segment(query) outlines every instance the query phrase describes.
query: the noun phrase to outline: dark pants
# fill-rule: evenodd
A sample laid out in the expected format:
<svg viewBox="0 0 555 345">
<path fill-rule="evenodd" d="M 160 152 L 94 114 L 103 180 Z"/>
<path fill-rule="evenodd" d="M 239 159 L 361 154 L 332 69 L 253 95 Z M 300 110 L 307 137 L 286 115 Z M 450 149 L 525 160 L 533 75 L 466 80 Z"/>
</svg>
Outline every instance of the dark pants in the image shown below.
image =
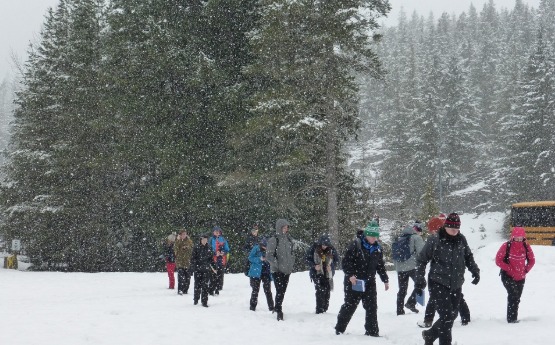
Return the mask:
<svg viewBox="0 0 555 345">
<path fill-rule="evenodd" d="M 211 274 L 210 290 L 211 294 L 218 293 L 219 293 L 219 291 L 223 289 L 224 277 L 224 267 L 216 267 L 216 272 Z"/>
<path fill-rule="evenodd" d="M 187 268 L 178 268 L 177 272 L 178 274 L 178 292 L 187 293 L 190 285 L 190 279 L 191 277 L 189 272 Z"/>
<path fill-rule="evenodd" d="M 453 291 L 449 288 L 433 281 L 429 282 L 430 295 L 439 315 L 438 319 L 429 330 L 425 331 L 426 336 L 431 338 L 434 341 L 439 338 L 439 345 L 451 345 L 452 341 L 452 328 L 454 320 L 458 312 L 461 296 L 461 288 Z"/>
<path fill-rule="evenodd" d="M 250 302 L 250 306 L 253 311 L 256 307 L 258 302 L 258 298 L 260 287 L 261 281 L 263 286 L 263 290 L 266 297 L 268 307 L 271 312 L 274 308 L 274 303 L 271 288 L 271 281 L 270 276 L 266 274 L 261 276 L 261 278 L 250 278 L 250 285 L 252 289 L 251 297 Z"/>
<path fill-rule="evenodd" d="M 331 288 L 329 278 L 325 277 L 325 275 L 319 274 L 314 279 L 315 290 L 316 304 L 316 313 L 322 313 L 326 312 L 329 306 L 330 292 Z"/>
<path fill-rule="evenodd" d="M 365 282 L 365 292 L 360 292 L 352 290 L 352 285 L 347 276 L 344 281 L 344 291 L 345 295 L 344 302 L 339 312 L 336 326 L 335 327 L 336 331 L 341 333 L 345 332 L 347 326 L 357 308 L 358 304 L 362 299 L 362 305 L 366 312 L 365 324 L 364 326 L 366 331 L 370 334 L 379 334 L 379 330 L 377 318 L 377 301 L 376 282 L 374 278 Z"/>
<path fill-rule="evenodd" d="M 412 279 L 413 283 L 414 283 L 416 271 L 415 269 L 403 272 L 397 272 L 398 280 L 399 290 L 397 294 L 397 312 L 399 313 L 404 311 L 404 300 L 408 290 L 409 278 Z M 416 303 L 416 291 L 414 288 L 411 294 L 408 299 L 406 304 L 411 307 L 415 307 Z"/>
<path fill-rule="evenodd" d="M 272 274 L 274 279 L 274 283 L 276 291 L 275 304 L 275 312 L 282 312 L 282 305 L 284 298 L 285 292 L 286 292 L 290 276 L 290 274 L 285 274 L 280 272 L 276 272 Z"/>
<path fill-rule="evenodd" d="M 518 313 L 519 305 L 521 297 L 525 283 L 525 279 L 520 281 L 516 281 L 511 277 L 503 270 L 501 273 L 501 279 L 503 284 L 506 289 L 508 294 L 507 303 L 507 322 L 513 322 L 518 320 Z"/>
<path fill-rule="evenodd" d="M 458 310 L 463 323 L 467 323 L 470 322 L 470 313 L 469 308 L 464 298 L 464 293 L 463 295 L 461 291 L 461 297 Z M 424 322 L 428 323 L 432 323 L 434 319 L 436 309 L 430 291 L 430 299 L 426 307 L 425 311 Z M 456 320 L 456 314 L 454 318 Z"/>
<path fill-rule="evenodd" d="M 207 304 L 208 298 L 209 287 L 210 273 L 208 272 L 194 272 L 194 302 L 197 303 L 200 297 L 202 305 Z"/>
</svg>

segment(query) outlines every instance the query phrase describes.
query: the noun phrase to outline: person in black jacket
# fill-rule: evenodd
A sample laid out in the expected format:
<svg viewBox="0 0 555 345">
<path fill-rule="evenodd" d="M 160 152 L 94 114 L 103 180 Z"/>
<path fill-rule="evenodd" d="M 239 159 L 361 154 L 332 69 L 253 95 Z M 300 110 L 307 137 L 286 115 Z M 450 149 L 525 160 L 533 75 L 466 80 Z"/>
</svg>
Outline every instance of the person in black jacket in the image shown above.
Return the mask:
<svg viewBox="0 0 555 345">
<path fill-rule="evenodd" d="M 429 237 L 424 247 L 417 258 L 417 263 L 415 283 L 415 288 L 421 295 L 426 286 L 425 273 L 427 264 L 431 261 L 428 280 L 430 295 L 430 303 L 434 303 L 439 317 L 430 329 L 422 331 L 422 336 L 425 341 L 425 345 L 431 345 L 438 337 L 440 345 L 451 345 L 452 339 L 452 328 L 461 300 L 465 269 L 468 268 L 474 278 L 472 284 L 478 284 L 480 277 L 480 271 L 474 260 L 472 252 L 464 235 L 460 234 L 460 219 L 457 213 L 450 213 L 446 220 L 443 227 L 439 229 L 438 234 Z"/>
<path fill-rule="evenodd" d="M 316 301 L 316 314 L 325 313 L 329 307 L 330 291 L 333 290 L 333 276 L 339 260 L 336 249 L 334 248 L 328 235 L 322 235 L 307 251 L 305 257 L 305 261 L 310 268 L 309 275 L 312 282 L 314 282 L 316 293 L 315 291 Z"/>
<path fill-rule="evenodd" d="M 339 312 L 337 322 L 335 329 L 337 335 L 344 333 L 348 324 L 358 305 L 361 299 L 366 312 L 365 327 L 365 335 L 379 337 L 379 330 L 377 318 L 377 295 L 375 274 L 378 274 L 385 285 L 385 290 L 389 290 L 389 281 L 384 262 L 382 249 L 378 242 L 379 234 L 379 227 L 376 221 L 371 221 L 365 229 L 363 234 L 359 235 L 349 246 L 343 259 L 343 270 L 345 274 L 344 285 L 344 290 L 345 294 L 344 303 Z M 365 286 L 365 290 L 360 292 L 353 289 L 358 280 L 364 281 Z"/>
<path fill-rule="evenodd" d="M 200 298 L 203 307 L 208 307 L 209 280 L 212 274 L 216 272 L 212 266 L 213 260 L 213 252 L 211 247 L 208 243 L 208 238 L 210 237 L 207 233 L 201 236 L 198 244 L 194 247 L 191 259 L 191 267 L 194 272 L 194 304 L 197 305 Z"/>
</svg>

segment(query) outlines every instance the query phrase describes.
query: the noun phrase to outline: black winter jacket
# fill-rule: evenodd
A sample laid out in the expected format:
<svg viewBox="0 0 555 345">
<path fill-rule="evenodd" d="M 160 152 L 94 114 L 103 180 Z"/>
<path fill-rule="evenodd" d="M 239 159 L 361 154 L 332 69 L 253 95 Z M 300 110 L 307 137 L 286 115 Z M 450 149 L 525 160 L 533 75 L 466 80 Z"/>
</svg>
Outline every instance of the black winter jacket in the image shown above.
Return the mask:
<svg viewBox="0 0 555 345">
<path fill-rule="evenodd" d="M 191 260 L 191 264 L 190 266 L 193 271 L 198 272 L 210 272 L 212 268 L 213 258 L 213 252 L 211 247 L 209 244 L 203 245 L 199 243 L 193 249 Z"/>
<path fill-rule="evenodd" d="M 474 275 L 479 275 L 480 270 L 474 260 L 473 255 L 465 237 L 460 232 L 455 236 L 450 236 L 442 226 L 439 230 L 437 235 L 433 235 L 428 238 L 424 247 L 417 257 L 417 261 L 415 285 L 425 286 L 425 272 L 427 263 L 431 261 L 430 269 L 428 279 L 449 288 L 453 291 L 461 288 L 464 282 L 465 267 Z"/>
<path fill-rule="evenodd" d="M 364 237 L 361 236 L 354 240 L 347 249 L 342 261 L 343 265 L 343 270 L 345 274 L 345 279 L 347 280 L 354 275 L 359 279 L 367 281 L 374 280 L 376 273 L 379 275 L 383 283 L 388 283 L 388 276 L 385 267 L 381 246 L 376 242 L 372 246 L 372 253 L 363 245 Z"/>
<path fill-rule="evenodd" d="M 316 278 L 315 262 L 314 255 L 316 251 L 320 246 L 318 243 L 314 243 L 307 251 L 305 255 L 305 260 L 306 264 L 310 267 L 309 275 L 312 281 Z M 327 252 L 332 255 L 332 262 L 331 267 L 333 276 L 335 273 L 335 269 L 339 263 L 339 257 L 336 249 L 333 246 L 327 247 L 326 253 Z"/>
</svg>

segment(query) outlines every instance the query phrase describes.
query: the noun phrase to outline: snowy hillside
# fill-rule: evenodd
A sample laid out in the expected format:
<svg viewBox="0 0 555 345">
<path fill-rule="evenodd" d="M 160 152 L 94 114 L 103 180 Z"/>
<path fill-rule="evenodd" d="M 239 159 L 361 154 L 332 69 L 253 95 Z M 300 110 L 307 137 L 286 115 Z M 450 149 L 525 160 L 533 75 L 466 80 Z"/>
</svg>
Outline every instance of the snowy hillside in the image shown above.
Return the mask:
<svg viewBox="0 0 555 345">
<path fill-rule="evenodd" d="M 192 305 L 192 288 L 187 296 L 177 296 L 174 290 L 167 290 L 167 275 L 163 273 L 101 273 L 95 274 L 73 273 L 31 272 L 0 269 L 0 304 L 2 312 L 2 343 L 13 345 L 43 344 L 47 345 L 116 344 L 152 345 L 157 344 L 239 345 L 252 344 L 400 344 L 405 345 L 422 344 L 421 331 L 415 323 L 423 318 L 423 312 L 396 317 L 395 306 L 397 283 L 395 272 L 389 272 L 391 289 L 385 292 L 382 284 L 378 283 L 378 317 L 382 339 L 364 337 L 364 310 L 359 306 L 344 335 L 336 336 L 333 329 L 339 309 L 343 301 L 341 285 L 343 274 L 339 272 L 335 279 L 336 290 L 332 292 L 329 311 L 325 314 L 315 315 L 314 289 L 309 280 L 307 271 L 293 274 L 285 297 L 284 308 L 285 322 L 277 322 L 274 314 L 267 311 L 262 293 L 256 313 L 249 310 L 250 289 L 247 278 L 241 274 L 226 275 L 224 289 L 219 296 L 209 298 L 209 308 Z M 458 319 L 453 329 L 454 344 L 462 345 L 503 344 L 552 344 L 551 324 L 555 316 L 555 296 L 550 289 L 555 283 L 555 248 L 534 246 L 537 263 L 527 279 L 520 310 L 521 323 L 508 325 L 505 320 L 506 293 L 501 283 L 493 258 L 503 240 L 500 233 L 502 214 L 494 213 L 480 216 L 466 215 L 461 216 L 463 233 L 467 236 L 481 270 L 481 281 L 477 286 L 471 285 L 468 278 L 463 288 L 471 313 L 472 323 L 463 327 Z"/>
</svg>

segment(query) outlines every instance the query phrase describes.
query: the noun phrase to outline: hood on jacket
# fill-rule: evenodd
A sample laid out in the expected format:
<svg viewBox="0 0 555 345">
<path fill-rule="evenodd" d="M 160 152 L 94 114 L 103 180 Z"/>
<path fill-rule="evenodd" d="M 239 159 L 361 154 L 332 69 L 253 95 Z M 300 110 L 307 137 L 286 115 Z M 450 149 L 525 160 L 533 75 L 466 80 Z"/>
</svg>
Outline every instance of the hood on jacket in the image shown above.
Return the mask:
<svg viewBox="0 0 555 345">
<path fill-rule="evenodd" d="M 516 237 L 521 237 L 526 238 L 525 229 L 521 227 L 514 227 L 511 234 L 511 240 L 512 240 Z"/>
<path fill-rule="evenodd" d="M 276 231 L 278 234 L 282 234 L 283 233 L 282 228 L 287 225 L 289 225 L 289 222 L 287 220 L 283 219 L 278 219 L 276 222 Z"/>
<path fill-rule="evenodd" d="M 404 229 L 403 228 L 402 235 L 411 235 L 416 233 L 416 232 L 413 225 L 412 224 L 408 224 Z"/>
</svg>

